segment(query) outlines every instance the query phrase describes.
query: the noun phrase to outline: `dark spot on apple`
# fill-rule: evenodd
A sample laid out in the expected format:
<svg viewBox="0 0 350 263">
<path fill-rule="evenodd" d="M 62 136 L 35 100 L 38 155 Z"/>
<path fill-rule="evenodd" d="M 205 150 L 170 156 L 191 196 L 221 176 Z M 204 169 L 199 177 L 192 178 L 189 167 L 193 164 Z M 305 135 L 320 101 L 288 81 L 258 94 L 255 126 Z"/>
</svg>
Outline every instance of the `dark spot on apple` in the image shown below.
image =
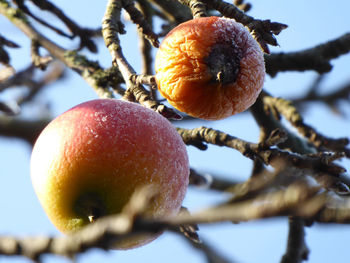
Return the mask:
<svg viewBox="0 0 350 263">
<path fill-rule="evenodd" d="M 105 205 L 101 194 L 96 192 L 88 192 L 78 197 L 76 201 L 74 203 L 74 210 L 79 216 L 87 219 L 90 223 L 94 222 L 99 218 L 105 216 L 107 213 Z"/>
</svg>

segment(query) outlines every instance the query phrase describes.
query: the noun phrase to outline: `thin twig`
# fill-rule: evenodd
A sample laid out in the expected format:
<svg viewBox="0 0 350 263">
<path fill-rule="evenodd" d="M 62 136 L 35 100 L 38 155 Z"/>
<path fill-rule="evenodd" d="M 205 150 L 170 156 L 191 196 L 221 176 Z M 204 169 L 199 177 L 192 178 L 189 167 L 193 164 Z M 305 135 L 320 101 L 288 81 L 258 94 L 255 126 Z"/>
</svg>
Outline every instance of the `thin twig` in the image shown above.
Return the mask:
<svg viewBox="0 0 350 263">
<path fill-rule="evenodd" d="M 3 136 L 23 139 L 32 145 L 34 145 L 35 142 L 40 133 L 49 122 L 51 119 L 32 120 L 28 120 L 16 118 L 12 118 L 0 116 L 0 135 Z"/>
<path fill-rule="evenodd" d="M 249 12 L 247 11 L 251 10 L 252 6 L 251 4 L 246 2 L 243 0 L 235 0 L 234 2 L 234 6 L 235 5 L 244 12 Z"/>
<path fill-rule="evenodd" d="M 6 0 L 0 0 L 0 13 L 6 17 L 33 41 L 37 41 L 41 46 L 50 52 L 50 54 L 63 62 L 67 66 L 82 76 L 95 90 L 100 97 L 113 97 L 113 95 L 109 88 L 111 84 L 110 80 L 114 81 L 113 85 L 118 85 L 123 81 L 120 76 L 120 73 L 114 70 L 112 76 L 106 76 L 109 72 L 105 72 L 97 62 L 91 62 L 84 56 L 75 51 L 68 51 L 44 36 L 34 29 L 24 14 L 20 9 L 12 7 Z M 107 78 L 109 81 L 105 82 Z"/>
<path fill-rule="evenodd" d="M 276 53 L 269 55 L 265 55 L 266 72 L 273 77 L 277 75 L 278 72 L 293 71 L 300 71 L 313 70 L 319 73 L 323 73 L 328 72 L 332 69 L 332 65 L 330 64 L 330 60 L 337 58 L 341 56 L 350 52 L 350 33 L 347 33 L 335 39 L 311 48 L 299 51 L 286 53 Z"/>
<path fill-rule="evenodd" d="M 232 192 L 230 191 L 236 184 L 237 186 L 238 182 L 231 179 L 225 179 L 225 178 L 214 175 L 211 173 L 203 173 L 198 171 L 198 170 L 191 168 L 190 170 L 189 183 L 191 186 L 207 189 L 225 192 Z"/>
<path fill-rule="evenodd" d="M 50 62 L 52 61 L 52 57 L 48 56 L 42 57 L 41 55 L 40 57 L 39 50 L 40 46 L 38 42 L 34 40 L 31 43 L 31 54 L 32 60 L 34 65 L 42 70 L 45 70 Z"/>
<path fill-rule="evenodd" d="M 146 39 L 144 35 L 139 31 L 138 30 L 139 40 L 139 44 L 142 61 L 142 67 L 141 74 L 145 74 L 148 75 L 153 74 L 153 69 L 152 65 L 153 65 L 152 47 L 149 41 L 146 41 Z M 154 11 L 151 5 L 148 1 L 142 0 L 143 1 L 138 1 L 138 6 L 143 15 L 147 21 L 147 22 L 153 29 L 153 13 Z"/>
<path fill-rule="evenodd" d="M 120 1 L 113 0 L 109 0 L 104 17 L 102 23 L 102 34 L 106 45 L 111 54 L 113 63 L 117 66 L 121 73 L 125 81 L 127 88 L 123 98 L 130 101 L 134 101 L 135 100 L 146 107 L 158 112 L 162 115 L 167 118 L 174 119 L 181 119 L 181 116 L 176 113 L 175 111 L 168 107 L 153 100 L 151 95 L 141 84 L 135 85 L 131 82 L 132 76 L 136 74 L 135 70 L 131 66 L 123 55 L 122 50 L 118 36 L 120 22 L 120 18 L 121 10 L 123 6 Z"/>
<path fill-rule="evenodd" d="M 317 148 L 325 148 L 326 150 L 330 150 L 340 152 L 345 152 L 346 156 L 350 158 L 350 149 L 345 147 L 349 144 L 349 139 L 347 138 L 333 139 L 322 135 L 309 125 L 304 123 L 304 121 L 301 115 L 291 101 L 281 98 L 274 97 L 267 95 L 263 97 L 263 99 L 265 104 L 275 109 L 287 119 L 298 131 L 304 137 Z"/>
<path fill-rule="evenodd" d="M 283 256 L 281 260 L 281 263 L 300 263 L 304 260 L 307 260 L 309 252 L 309 250 L 306 245 L 305 242 L 304 220 L 300 219 L 301 218 L 290 217 L 289 220 L 289 231 L 287 247 L 286 252 Z"/>
<path fill-rule="evenodd" d="M 287 28 L 287 25 L 280 23 L 276 22 L 272 22 L 269 20 L 262 20 L 256 19 L 246 14 L 234 5 L 223 1 L 224 0 L 201 0 L 209 6 L 217 10 L 222 14 L 227 17 L 233 18 L 247 27 L 250 31 L 253 36 L 260 45 L 263 51 L 268 54 L 269 50 L 268 45 L 277 46 L 278 44 L 275 35 L 277 35 L 283 30 Z"/>
<path fill-rule="evenodd" d="M 127 11 L 133 23 L 136 24 L 141 33 L 143 34 L 145 38 L 149 40 L 151 44 L 155 47 L 159 47 L 159 42 L 157 34 L 153 32 L 152 28 L 144 17 L 144 16 L 135 6 L 132 0 L 122 0 L 123 4 L 123 8 Z"/>
<path fill-rule="evenodd" d="M 7 39 L 0 34 L 0 63 L 1 63 L 5 65 L 9 65 L 10 59 L 10 57 L 4 48 L 4 46 L 6 46 L 12 48 L 19 48 L 19 45 L 14 42 Z"/>
<path fill-rule="evenodd" d="M 75 36 L 79 36 L 80 40 L 80 48 L 87 47 L 91 52 L 95 53 L 97 52 L 97 48 L 96 44 L 92 41 L 91 37 L 95 36 L 96 34 L 96 30 L 89 29 L 85 28 L 81 28 L 77 23 L 64 14 L 64 12 L 54 4 L 47 0 L 31 0 L 34 4 L 40 8 L 40 9 L 48 11 L 52 13 L 58 17 L 69 29 L 73 34 L 70 38 L 74 38 Z"/>
<path fill-rule="evenodd" d="M 332 89 L 333 91 L 323 94 L 315 91 L 317 90 L 310 89 L 310 91 L 304 96 L 297 98 L 295 98 L 292 100 L 294 104 L 299 105 L 304 103 L 317 102 L 323 103 L 328 106 L 333 110 L 334 110 L 339 113 L 339 109 L 335 110 L 337 103 L 341 101 L 342 100 L 348 102 L 349 102 L 350 94 L 350 82 L 348 82 L 337 88 Z M 319 75 L 320 77 L 325 75 L 323 74 L 324 75 Z"/>
<path fill-rule="evenodd" d="M 161 10 L 161 14 L 163 18 L 165 17 L 171 24 L 175 24 L 176 25 L 186 21 L 192 19 L 191 10 L 186 6 L 181 4 L 177 1 L 152 0 L 149 1 Z"/>
<path fill-rule="evenodd" d="M 287 163 L 298 168 L 308 169 L 316 171 L 322 171 L 330 174 L 339 175 L 345 171 L 343 168 L 323 158 L 327 158 L 327 154 L 319 156 L 307 155 L 302 155 L 280 150 L 276 148 L 261 149 L 258 144 L 253 143 L 243 140 L 220 131 L 205 127 L 198 127 L 200 128 L 191 129 L 177 128 L 185 143 L 189 145 L 193 145 L 202 149 L 206 149 L 206 143 L 213 144 L 219 146 L 226 146 L 237 150 L 245 156 L 253 160 L 258 159 L 264 162 L 265 164 L 276 165 L 275 161 L 281 159 L 286 160 Z M 342 156 L 338 156 L 339 159 Z"/>
<path fill-rule="evenodd" d="M 186 5 L 191 9 L 193 17 L 193 18 L 206 17 L 207 15 L 206 11 L 206 7 L 204 3 L 200 0 L 180 0 L 178 1 L 184 5 Z"/>
</svg>

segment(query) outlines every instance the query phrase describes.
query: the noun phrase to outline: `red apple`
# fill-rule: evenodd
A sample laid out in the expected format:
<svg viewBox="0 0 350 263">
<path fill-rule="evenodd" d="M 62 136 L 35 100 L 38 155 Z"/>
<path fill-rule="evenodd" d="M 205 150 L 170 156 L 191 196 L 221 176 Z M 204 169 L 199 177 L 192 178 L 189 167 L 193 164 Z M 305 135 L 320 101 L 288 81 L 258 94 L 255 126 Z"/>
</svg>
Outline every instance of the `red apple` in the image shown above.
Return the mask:
<svg viewBox="0 0 350 263">
<path fill-rule="evenodd" d="M 49 218 L 56 227 L 65 234 L 75 231 L 101 216 L 120 213 L 136 189 L 140 187 L 150 185 L 160 191 L 146 212 L 147 216 L 166 217 L 176 214 L 180 209 L 188 185 L 189 167 L 188 158 L 185 146 L 180 136 L 170 122 L 159 114 L 137 104 L 113 99 L 99 99 L 80 104 L 67 111 L 52 121 L 42 132 L 35 144 L 31 158 L 31 173 L 32 183 L 40 202 Z M 139 236 L 116 244 L 116 248 L 126 249 L 139 246 L 153 240 L 155 236 Z"/>
</svg>

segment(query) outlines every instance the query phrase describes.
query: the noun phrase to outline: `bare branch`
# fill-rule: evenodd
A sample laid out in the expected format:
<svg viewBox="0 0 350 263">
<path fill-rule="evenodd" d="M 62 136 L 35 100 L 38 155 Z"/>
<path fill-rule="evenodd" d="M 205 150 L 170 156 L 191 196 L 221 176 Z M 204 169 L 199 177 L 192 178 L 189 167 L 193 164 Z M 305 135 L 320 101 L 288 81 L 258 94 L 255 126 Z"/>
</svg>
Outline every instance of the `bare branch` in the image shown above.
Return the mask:
<svg viewBox="0 0 350 263">
<path fill-rule="evenodd" d="M 253 36 L 260 45 L 260 46 L 265 53 L 269 53 L 268 45 L 277 46 L 278 44 L 276 39 L 274 35 L 278 35 L 281 31 L 287 28 L 287 25 L 280 23 L 276 22 L 272 22 L 269 20 L 261 20 L 255 19 L 241 11 L 239 8 L 234 5 L 225 2 L 221 0 L 203 0 L 207 5 L 217 10 L 225 16 L 232 18 L 246 26 L 250 31 Z"/>
<path fill-rule="evenodd" d="M 247 11 L 251 10 L 252 6 L 251 4 L 246 2 L 243 0 L 235 0 L 234 2 L 234 6 L 235 5 L 244 12 L 249 12 Z"/>
<path fill-rule="evenodd" d="M 97 51 L 97 47 L 96 45 L 91 39 L 92 36 L 96 35 L 96 30 L 86 29 L 87 28 L 82 28 L 79 26 L 72 20 L 65 15 L 61 9 L 60 9 L 52 3 L 46 0 L 31 0 L 34 4 L 40 8 L 40 9 L 48 11 L 56 15 L 69 29 L 73 34 L 70 38 L 74 38 L 75 36 L 79 36 L 80 40 L 80 48 L 86 47 L 92 52 L 96 53 Z"/>
<path fill-rule="evenodd" d="M 287 119 L 298 131 L 301 135 L 308 139 L 308 141 L 318 148 L 323 148 L 334 151 L 343 152 L 350 158 L 350 149 L 345 147 L 349 144 L 349 138 L 332 139 L 320 134 L 313 128 L 309 125 L 305 124 L 302 117 L 296 108 L 291 101 L 286 100 L 282 98 L 278 98 L 269 96 L 264 96 L 263 99 L 265 104 L 275 109 Z"/>
<path fill-rule="evenodd" d="M 111 97 L 114 95 L 109 90 L 109 82 L 106 83 L 101 80 L 109 72 L 104 72 L 98 63 L 89 61 L 87 58 L 79 54 L 75 51 L 67 51 L 49 39 L 44 36 L 34 29 L 27 19 L 24 13 L 19 9 L 13 7 L 5 0 L 0 1 L 0 13 L 6 17 L 33 41 L 37 41 L 42 47 L 46 49 L 55 57 L 63 62 L 67 66 L 75 71 L 83 77 L 96 91 L 99 96 L 104 97 Z M 117 73 L 113 78 L 118 84 L 122 81 Z M 112 80 L 112 76 L 108 78 Z"/>
<path fill-rule="evenodd" d="M 330 60 L 340 57 L 342 55 L 349 53 L 350 49 L 350 32 L 338 38 L 311 48 L 300 51 L 285 53 L 276 53 L 269 55 L 265 55 L 266 72 L 273 77 L 279 72 L 290 71 L 300 71 L 313 70 L 319 73 L 329 72 L 332 68 Z"/>
<path fill-rule="evenodd" d="M 180 3 L 184 5 L 186 5 L 190 8 L 192 12 L 193 18 L 206 17 L 207 15 L 206 11 L 206 7 L 204 3 L 200 0 L 179 0 Z"/>
<path fill-rule="evenodd" d="M 282 258 L 281 263 L 299 263 L 308 258 L 309 250 L 306 245 L 305 242 L 304 220 L 297 218 L 292 217 L 290 218 L 289 219 L 289 231 L 287 247 L 286 253 L 284 254 Z"/>
<path fill-rule="evenodd" d="M 179 24 L 188 20 L 192 19 L 191 10 L 186 6 L 181 4 L 177 1 L 152 0 L 149 1 L 161 10 L 161 15 L 166 17 L 169 22 L 170 22 L 175 25 Z"/>
<path fill-rule="evenodd" d="M 189 145 L 199 146 L 202 149 L 207 146 L 203 143 L 208 143 L 216 145 L 229 147 L 237 150 L 247 157 L 253 160 L 258 159 L 262 161 L 266 164 L 275 165 L 275 161 L 281 159 L 286 160 L 288 164 L 299 168 L 310 169 L 316 171 L 323 171 L 326 173 L 339 175 L 345 171 L 343 168 L 322 158 L 326 158 L 327 154 L 316 157 L 312 155 L 302 155 L 280 150 L 275 148 L 261 149 L 258 144 L 251 143 L 219 131 L 210 128 L 202 127 L 191 129 L 177 128 L 185 143 Z"/>
<path fill-rule="evenodd" d="M 64 68 L 62 64 L 58 61 L 54 61 L 50 66 L 48 71 L 38 80 L 34 79 L 34 75 L 35 69 L 34 65 L 30 65 L 23 70 L 18 72 L 11 77 L 0 83 L 0 91 L 10 88 L 14 88 L 20 86 L 24 86 L 30 90 L 20 97 L 16 99 L 16 103 L 19 105 L 29 101 L 37 95 L 43 88 L 47 87 L 51 83 L 61 79 L 64 77 Z"/>
<path fill-rule="evenodd" d="M 144 89 L 141 85 L 134 85 L 131 81 L 132 76 L 136 74 L 135 70 L 131 66 L 127 61 L 123 55 L 118 36 L 120 20 L 120 16 L 122 5 L 119 1 L 114 0 L 110 0 L 107 5 L 105 15 L 103 19 L 102 26 L 102 32 L 105 43 L 111 54 L 113 62 L 119 69 L 126 83 L 127 89 L 123 97 L 125 99 L 131 101 L 135 100 L 146 107 L 158 112 L 167 118 L 174 119 L 179 119 L 182 117 L 175 112 L 175 111 L 168 107 L 153 100 L 151 94 Z"/>
<path fill-rule="evenodd" d="M 171 231 L 183 237 L 194 248 L 204 253 L 208 262 L 215 263 L 233 262 L 200 238 L 198 225 L 226 222 L 243 222 L 268 218 L 289 217 L 288 243 L 281 263 L 300 262 L 307 258 L 308 250 L 305 239 L 304 227 L 310 222 L 350 224 L 350 181 L 343 167 L 336 162 L 345 157 L 350 158 L 349 138 L 332 138 L 322 134 L 305 122 L 303 117 L 291 101 L 275 97 L 263 91 L 250 110 L 260 130 L 260 139 L 256 142 L 250 142 L 210 127 L 176 128 L 184 142 L 205 151 L 210 145 L 232 148 L 253 161 L 253 167 L 250 178 L 241 182 L 222 176 L 217 172 L 204 173 L 200 168 L 190 170 L 190 186 L 226 197 L 221 203 L 196 212 L 189 212 L 184 206 L 177 216 L 157 218 L 148 217 L 143 213 L 156 193 L 154 188 L 138 189 L 120 214 L 96 219 L 84 229 L 64 237 L 40 236 L 22 237 L 0 236 L 0 255 L 20 255 L 39 262 L 44 254 L 54 254 L 71 258 L 92 248 L 113 249 L 117 242 L 138 234 L 156 236 L 165 231 Z M 25 34 L 31 44 L 32 65 L 16 73 L 10 64 L 8 49 L 19 46 L 0 34 L 0 62 L 6 66 L 0 72 L 0 92 L 20 86 L 24 96 L 15 99 L 13 107 L 10 100 L 0 100 L 0 136 L 21 138 L 32 145 L 41 131 L 51 120 L 43 114 L 26 119 L 20 116 L 8 117 L 18 112 L 20 106 L 32 100 L 42 89 L 63 76 L 64 67 L 55 61 L 61 61 L 87 81 L 101 97 L 113 97 L 118 94 L 123 99 L 140 103 L 170 119 L 180 119 L 181 115 L 175 110 L 164 105 L 157 99 L 156 84 L 153 68 L 153 47 L 159 47 L 158 39 L 178 24 L 194 18 L 219 14 L 233 19 L 247 27 L 250 32 L 265 52 L 269 53 L 269 45 L 278 46 L 276 36 L 288 26 L 281 23 L 258 19 L 246 13 L 252 6 L 244 0 L 227 1 L 223 0 L 108 0 L 101 31 L 81 27 L 53 2 L 49 0 L 14 0 L 0 0 L 0 12 Z M 331 70 L 331 60 L 350 52 L 350 34 L 346 33 L 338 38 L 310 48 L 294 52 L 265 55 L 267 73 L 274 77 L 279 72 L 313 70 L 322 74 Z M 101 33 L 111 57 L 111 67 L 104 68 L 76 50 L 69 50 L 40 32 L 38 23 L 69 39 L 80 37 L 79 49 L 86 48 L 93 52 L 98 52 L 93 38 Z M 129 15 L 131 22 L 137 26 L 143 67 L 141 72 L 136 72 L 124 55 L 118 35 L 126 33 L 121 16 L 123 10 Z M 322 101 L 331 107 L 341 99 L 349 100 L 349 82 L 329 94 L 321 94 L 318 89 L 323 74 L 315 82 L 309 93 L 293 102 Z M 37 7 L 52 14 L 68 28 L 62 30 L 32 11 Z M 37 77 L 35 68 L 48 69 Z M 160 18 L 163 25 L 154 24 L 155 18 Z M 296 131 L 283 123 L 284 119 L 290 123 Z M 186 120 L 195 120 L 189 116 Z"/>
<path fill-rule="evenodd" d="M 226 192 L 231 192 L 232 188 L 233 188 L 239 183 L 236 181 L 228 179 L 223 179 L 225 178 L 212 174 L 214 173 L 203 173 L 198 171 L 198 170 L 191 168 L 190 171 L 189 184 L 192 186 L 207 189 Z"/>
<path fill-rule="evenodd" d="M 314 85 L 315 88 L 312 87 L 306 95 L 298 98 L 295 98 L 292 100 L 295 105 L 299 105 L 304 103 L 317 102 L 323 103 L 329 107 L 334 111 L 338 113 L 339 113 L 340 110 L 338 109 L 337 104 L 342 100 L 348 102 L 350 97 L 350 82 L 345 83 L 339 87 L 332 88 L 332 91 L 324 94 L 322 94 L 316 90 L 319 86 L 318 84 Z M 318 83 L 318 79 L 322 79 L 324 75 L 323 73 L 323 75 L 319 75 L 319 76 L 316 80 Z"/>
<path fill-rule="evenodd" d="M 23 139 L 32 145 L 34 145 L 35 142 L 40 133 L 43 129 L 50 121 L 46 119 L 38 120 L 27 120 L 0 116 L 0 135 L 2 136 L 18 138 Z"/>
<path fill-rule="evenodd" d="M 50 62 L 52 61 L 52 57 L 48 56 L 42 57 L 41 55 L 40 57 L 39 50 L 40 46 L 38 42 L 34 40 L 33 40 L 31 44 L 31 54 L 32 60 L 34 65 L 42 70 L 45 70 Z"/>
<path fill-rule="evenodd" d="M 145 37 L 147 39 L 151 42 L 154 47 L 159 47 L 159 42 L 158 37 L 153 31 L 151 27 L 148 23 L 144 16 L 135 6 L 132 0 L 122 0 L 123 4 L 123 8 L 127 11 L 130 16 L 131 20 L 136 24 L 138 28 L 142 33 Z"/>
<path fill-rule="evenodd" d="M 1 63 L 5 65 L 9 65 L 10 59 L 9 55 L 8 54 L 4 48 L 4 46 L 6 46 L 12 48 L 19 48 L 19 45 L 18 45 L 12 41 L 9 40 L 4 37 L 0 34 L 0 63 Z"/>
</svg>

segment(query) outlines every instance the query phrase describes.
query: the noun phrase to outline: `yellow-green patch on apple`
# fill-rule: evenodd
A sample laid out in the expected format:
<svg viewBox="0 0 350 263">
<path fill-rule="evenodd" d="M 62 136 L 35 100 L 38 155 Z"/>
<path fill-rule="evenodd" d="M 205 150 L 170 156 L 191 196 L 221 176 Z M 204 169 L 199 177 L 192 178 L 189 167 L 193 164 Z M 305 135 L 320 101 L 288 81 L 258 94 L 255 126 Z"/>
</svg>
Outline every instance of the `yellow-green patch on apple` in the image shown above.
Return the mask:
<svg viewBox="0 0 350 263">
<path fill-rule="evenodd" d="M 189 167 L 188 158 L 185 145 L 175 129 L 169 121 L 160 115 L 135 103 L 112 99 L 99 99 L 80 104 L 71 109 L 54 119 L 42 132 L 34 146 L 31 159 L 31 177 L 33 186 L 40 202 L 52 223 L 63 233 L 71 233 L 94 221 L 103 216 L 120 213 L 128 202 L 136 189 L 148 185 L 158 189 L 159 193 L 153 199 L 145 214 L 152 217 L 166 217 L 176 214 L 180 209 L 188 185 Z M 155 236 L 143 235 L 116 244 L 116 248 L 126 249 L 139 246 L 153 240 Z"/>
</svg>

